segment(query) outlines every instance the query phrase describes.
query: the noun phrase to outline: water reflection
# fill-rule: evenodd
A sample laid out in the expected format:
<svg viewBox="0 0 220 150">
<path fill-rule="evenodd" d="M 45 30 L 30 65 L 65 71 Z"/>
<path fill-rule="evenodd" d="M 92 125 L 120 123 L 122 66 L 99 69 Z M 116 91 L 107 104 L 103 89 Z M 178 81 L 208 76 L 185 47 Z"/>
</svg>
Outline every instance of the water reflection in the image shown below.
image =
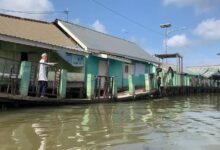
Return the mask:
<svg viewBox="0 0 220 150">
<path fill-rule="evenodd" d="M 152 101 L 144 101 L 124 103 L 100 104 L 76 106 L 68 106 L 56 108 L 44 108 L 8 111 L 0 113 L 0 149 L 38 149 L 42 150 L 47 149 L 56 149 L 60 150 L 67 149 L 90 149 L 94 150 L 99 149 L 166 149 L 219 149 L 220 145 L 220 104 L 219 95 L 199 95 L 201 96 L 182 97 L 178 97 L 159 99 Z"/>
</svg>

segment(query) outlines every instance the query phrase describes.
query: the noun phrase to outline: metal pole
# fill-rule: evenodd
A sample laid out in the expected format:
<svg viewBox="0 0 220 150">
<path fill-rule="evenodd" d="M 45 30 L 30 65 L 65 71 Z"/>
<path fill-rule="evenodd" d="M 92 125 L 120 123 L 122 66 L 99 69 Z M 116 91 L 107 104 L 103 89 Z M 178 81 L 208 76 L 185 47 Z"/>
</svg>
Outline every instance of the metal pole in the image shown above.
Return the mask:
<svg viewBox="0 0 220 150">
<path fill-rule="evenodd" d="M 176 55 L 176 72 L 178 72 L 178 57 Z"/>
<path fill-rule="evenodd" d="M 168 29 L 166 27 L 165 32 L 165 53 L 167 56 L 167 46 L 168 48 L 167 43 L 168 33 Z M 167 57 L 166 59 L 166 65 L 167 63 Z"/>
<path fill-rule="evenodd" d="M 182 62 L 181 70 L 183 73 L 183 58 L 181 58 Z"/>
<path fill-rule="evenodd" d="M 69 16 L 69 12 L 68 7 L 64 12 L 66 15 L 66 20 L 68 23 Z"/>
</svg>

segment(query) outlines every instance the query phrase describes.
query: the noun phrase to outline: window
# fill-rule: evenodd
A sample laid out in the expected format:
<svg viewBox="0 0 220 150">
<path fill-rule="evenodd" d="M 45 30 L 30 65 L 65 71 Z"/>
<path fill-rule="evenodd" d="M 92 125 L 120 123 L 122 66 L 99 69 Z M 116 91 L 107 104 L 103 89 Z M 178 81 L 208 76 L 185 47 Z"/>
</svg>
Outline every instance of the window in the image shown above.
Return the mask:
<svg viewBox="0 0 220 150">
<path fill-rule="evenodd" d="M 136 63 L 135 66 L 135 75 L 137 76 L 146 74 L 145 73 L 145 65 L 140 63 Z"/>
<path fill-rule="evenodd" d="M 123 72 L 128 73 L 129 71 L 129 66 L 127 65 L 125 65 L 125 71 Z"/>
<path fill-rule="evenodd" d="M 23 61 L 28 61 L 28 53 L 26 52 L 21 52 L 21 55 L 20 60 Z"/>
<path fill-rule="evenodd" d="M 65 60 L 71 64 L 73 66 L 78 67 L 82 67 L 84 64 L 84 56 L 79 55 L 75 55 L 71 53 L 66 53 L 65 58 Z"/>
</svg>

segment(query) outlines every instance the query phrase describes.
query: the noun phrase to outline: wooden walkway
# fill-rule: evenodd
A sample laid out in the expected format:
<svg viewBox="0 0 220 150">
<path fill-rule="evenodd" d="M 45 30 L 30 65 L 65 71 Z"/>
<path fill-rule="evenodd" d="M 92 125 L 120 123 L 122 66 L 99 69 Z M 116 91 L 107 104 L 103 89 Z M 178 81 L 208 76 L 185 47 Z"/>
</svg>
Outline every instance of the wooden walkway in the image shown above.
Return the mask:
<svg viewBox="0 0 220 150">
<path fill-rule="evenodd" d="M 16 95 L 2 94 L 1 92 L 0 97 L 0 103 L 3 103 L 9 105 L 13 105 L 32 106 L 43 106 L 66 105 L 86 104 L 98 103 L 105 102 L 107 101 L 105 100 L 98 100 L 80 99 L 69 99 L 51 98 L 47 98 L 35 97 L 25 96 L 25 97 L 20 95 Z"/>
<path fill-rule="evenodd" d="M 118 102 L 127 101 L 131 101 L 142 98 L 146 98 L 150 94 L 149 90 L 148 92 L 146 92 L 142 90 L 136 90 L 135 92 L 135 96 L 130 95 L 127 91 L 120 93 L 118 93 L 118 97 L 115 99 L 101 99 L 97 100 L 83 99 L 77 98 L 79 99 L 71 99 L 53 98 L 46 98 L 26 96 L 16 95 L 12 95 L 8 94 L 0 93 L 0 102 L 1 104 L 5 104 L 11 106 L 50 106 L 69 105 L 85 104 L 104 103 Z"/>
<path fill-rule="evenodd" d="M 72 99 L 52 98 L 46 98 L 26 96 L 16 95 L 6 94 L 0 93 L 0 104 L 3 105 L 15 107 L 24 106 L 28 106 L 26 107 L 33 106 L 51 106 L 72 105 L 88 104 L 101 103 L 122 102 L 128 101 L 141 100 L 145 100 L 153 97 L 154 98 L 160 96 L 158 97 L 165 96 L 173 96 L 184 95 L 200 93 L 215 93 L 220 92 L 220 88 L 210 88 L 186 87 L 168 87 L 170 88 L 166 88 L 166 94 L 164 94 L 165 90 L 163 89 L 162 95 L 158 94 L 158 90 L 148 91 L 142 90 L 144 89 L 135 90 L 135 94 L 134 95 L 130 95 L 128 91 L 123 92 L 119 92 L 117 97 L 114 99 L 98 99 L 93 100 L 87 99 L 79 99 L 81 98 L 76 99 Z"/>
<path fill-rule="evenodd" d="M 143 89 L 137 89 L 139 90 L 135 90 L 134 96 L 128 93 L 130 92 L 126 91 L 118 93 L 117 100 L 121 101 L 129 99 L 135 99 L 143 97 L 143 98 L 152 94 L 154 92 L 152 91 L 146 91 Z"/>
</svg>

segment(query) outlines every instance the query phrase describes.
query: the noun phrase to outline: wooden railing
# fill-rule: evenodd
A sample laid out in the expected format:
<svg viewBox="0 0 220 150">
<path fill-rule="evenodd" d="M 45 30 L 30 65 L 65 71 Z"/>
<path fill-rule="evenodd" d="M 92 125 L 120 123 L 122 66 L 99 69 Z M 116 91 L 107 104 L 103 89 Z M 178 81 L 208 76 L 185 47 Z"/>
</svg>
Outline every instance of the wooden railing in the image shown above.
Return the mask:
<svg viewBox="0 0 220 150">
<path fill-rule="evenodd" d="M 114 77 L 106 76 L 95 76 L 95 86 L 94 99 L 113 99 L 113 94 L 112 89 L 113 91 L 113 85 Z"/>
<path fill-rule="evenodd" d="M 0 57 L 0 92 L 4 93 L 17 94 L 18 94 L 19 82 L 19 78 L 20 62 L 16 60 L 11 59 L 2 57 Z"/>
<path fill-rule="evenodd" d="M 60 81 L 60 71 L 61 71 L 60 67 L 56 65 L 54 66 L 47 65 L 48 84 L 48 89 L 47 87 L 46 95 L 50 97 L 57 97 L 59 92 L 58 93 Z M 37 94 L 38 85 L 38 81 L 39 65 L 41 64 L 34 62 L 32 62 L 31 69 L 30 86 L 29 91 L 29 95 L 34 96 L 38 95 Z"/>
</svg>

